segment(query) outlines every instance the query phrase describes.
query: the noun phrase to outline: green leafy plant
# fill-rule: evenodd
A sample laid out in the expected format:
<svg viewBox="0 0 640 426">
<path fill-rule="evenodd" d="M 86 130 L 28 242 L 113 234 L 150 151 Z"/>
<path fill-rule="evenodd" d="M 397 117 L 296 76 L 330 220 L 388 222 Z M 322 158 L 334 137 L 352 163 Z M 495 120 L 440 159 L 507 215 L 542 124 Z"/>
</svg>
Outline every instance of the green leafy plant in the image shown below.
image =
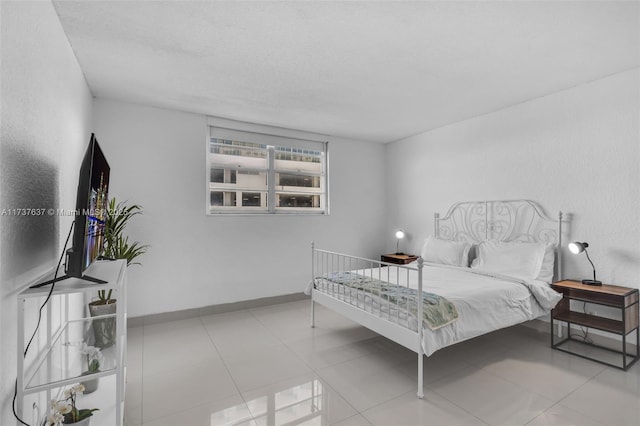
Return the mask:
<svg viewBox="0 0 640 426">
<path fill-rule="evenodd" d="M 130 242 L 128 236 L 124 235 L 125 230 L 131 219 L 137 215 L 141 215 L 143 210 L 141 206 L 136 204 L 128 205 L 124 202 L 117 202 L 116 197 L 109 199 L 108 210 L 106 216 L 104 235 L 105 239 L 105 244 L 104 257 L 115 259 L 126 259 L 127 266 L 141 263 L 133 261 L 146 252 L 148 245 L 143 245 L 137 241 Z M 97 292 L 100 304 L 107 304 L 111 300 L 112 290 L 101 290 Z"/>
</svg>

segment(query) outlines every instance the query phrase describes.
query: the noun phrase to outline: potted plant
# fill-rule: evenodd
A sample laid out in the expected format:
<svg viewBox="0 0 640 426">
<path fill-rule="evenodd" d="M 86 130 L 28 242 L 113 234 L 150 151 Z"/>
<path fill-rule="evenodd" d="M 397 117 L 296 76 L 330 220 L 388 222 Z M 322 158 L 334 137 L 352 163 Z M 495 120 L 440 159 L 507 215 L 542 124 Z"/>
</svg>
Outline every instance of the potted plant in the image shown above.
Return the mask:
<svg viewBox="0 0 640 426">
<path fill-rule="evenodd" d="M 52 400 L 50 404 L 51 413 L 47 416 L 45 426 L 58 426 L 70 424 L 77 426 L 88 426 L 93 412 L 98 410 L 97 408 L 91 409 L 78 409 L 76 406 L 76 399 L 78 394 L 82 394 L 86 388 L 81 384 L 77 384 L 64 391 L 64 399 L 60 400 Z"/>
<path fill-rule="evenodd" d="M 86 358 L 87 370 L 82 372 L 82 376 L 100 372 L 100 364 L 103 358 L 103 355 L 100 349 L 94 346 L 90 346 L 84 341 L 81 348 L 81 352 Z M 99 378 L 92 379 L 81 382 L 85 389 L 83 393 L 88 394 L 97 390 Z"/>
<path fill-rule="evenodd" d="M 141 263 L 133 261 L 139 256 L 145 253 L 148 246 L 141 244 L 137 241 L 130 242 L 128 236 L 123 234 L 130 220 L 137 215 L 142 214 L 142 207 L 136 204 L 128 205 L 124 202 L 119 202 L 114 198 L 110 198 L 105 221 L 104 235 L 105 245 L 103 257 L 113 259 L 126 259 L 127 266 Z M 95 337 L 95 346 L 102 348 L 110 347 L 115 341 L 116 326 L 114 318 L 93 320 L 93 325 Z M 116 313 L 116 300 L 112 298 L 112 289 L 98 291 L 98 299 L 89 303 L 90 316 L 98 316 Z"/>
</svg>

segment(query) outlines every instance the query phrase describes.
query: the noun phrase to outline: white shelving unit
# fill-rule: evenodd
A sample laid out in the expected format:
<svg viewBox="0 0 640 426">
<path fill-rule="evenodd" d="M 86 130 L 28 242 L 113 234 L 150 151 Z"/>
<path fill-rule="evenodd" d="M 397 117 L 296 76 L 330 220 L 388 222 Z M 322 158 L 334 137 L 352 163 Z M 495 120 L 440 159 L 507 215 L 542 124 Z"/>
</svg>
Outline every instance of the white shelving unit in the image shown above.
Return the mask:
<svg viewBox="0 0 640 426">
<path fill-rule="evenodd" d="M 56 283 L 51 299 L 43 310 L 42 324 L 25 360 L 23 353 L 32 332 L 25 324 L 25 320 L 35 320 L 24 316 L 27 311 L 33 311 L 37 317 L 37 309 L 46 298 L 50 290 L 50 285 L 22 291 L 18 296 L 18 355 L 17 410 L 21 418 L 34 418 L 39 426 L 47 413 L 47 402 L 53 399 L 61 399 L 62 391 L 72 385 L 92 379 L 99 378 L 99 386 L 95 392 L 80 396 L 77 401 L 78 408 L 99 408 L 91 418 L 91 426 L 123 426 L 126 368 L 126 337 L 127 323 L 126 260 L 94 262 L 86 271 L 86 275 L 104 280 L 107 284 L 97 284 L 77 278 L 70 278 Z M 115 318 L 115 344 L 102 349 L 103 358 L 98 373 L 83 375 L 87 365 L 80 348 L 83 342 L 91 344 L 93 323 Z M 116 313 L 95 317 L 89 317 L 87 305 L 97 294 L 98 290 L 113 290 L 112 298 L 117 299 Z M 34 416 L 33 407 L 25 407 L 25 397 L 31 395 L 44 401 Z"/>
</svg>

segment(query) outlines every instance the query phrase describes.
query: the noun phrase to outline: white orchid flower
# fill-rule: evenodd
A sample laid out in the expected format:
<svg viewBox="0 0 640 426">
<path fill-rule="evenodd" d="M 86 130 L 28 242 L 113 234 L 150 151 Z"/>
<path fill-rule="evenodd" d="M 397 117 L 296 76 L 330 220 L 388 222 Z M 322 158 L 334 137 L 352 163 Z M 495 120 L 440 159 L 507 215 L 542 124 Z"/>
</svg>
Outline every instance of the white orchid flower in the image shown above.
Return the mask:
<svg viewBox="0 0 640 426">
<path fill-rule="evenodd" d="M 64 419 L 63 415 L 59 413 L 56 412 L 51 414 L 47 416 L 47 426 L 61 426 Z"/>
<path fill-rule="evenodd" d="M 99 362 L 101 362 L 103 358 L 103 355 L 100 349 L 94 346 L 90 346 L 85 343 L 87 342 L 83 342 L 80 350 L 82 354 L 86 355 L 87 357 L 88 362 L 90 362 L 95 359 Z"/>
<path fill-rule="evenodd" d="M 65 401 L 52 401 L 51 404 L 51 410 L 55 412 L 58 412 L 64 415 L 65 414 L 69 413 L 72 409 L 72 408 L 71 404 L 70 404 Z"/>
<path fill-rule="evenodd" d="M 71 391 L 74 394 L 82 394 L 85 390 L 85 386 L 81 383 L 72 386 Z"/>
</svg>

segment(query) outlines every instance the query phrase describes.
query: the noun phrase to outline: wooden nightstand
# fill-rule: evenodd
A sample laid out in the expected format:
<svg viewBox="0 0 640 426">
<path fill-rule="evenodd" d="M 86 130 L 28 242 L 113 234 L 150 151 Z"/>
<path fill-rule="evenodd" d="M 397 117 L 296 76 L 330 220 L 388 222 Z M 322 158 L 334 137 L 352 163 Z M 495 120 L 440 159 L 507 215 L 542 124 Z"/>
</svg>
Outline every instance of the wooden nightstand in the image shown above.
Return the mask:
<svg viewBox="0 0 640 426">
<path fill-rule="evenodd" d="M 419 256 L 415 255 L 411 255 L 400 253 L 402 254 L 385 254 L 381 256 L 381 261 L 384 262 L 396 264 L 408 264 L 418 259 Z"/>
<path fill-rule="evenodd" d="M 566 280 L 553 283 L 550 287 L 563 294 L 563 298 L 551 312 L 551 346 L 556 349 L 612 366 L 626 370 L 640 358 L 639 309 L 639 289 L 611 285 L 593 286 L 583 284 L 577 281 Z M 571 324 L 595 329 L 622 336 L 622 350 L 618 351 L 594 344 L 588 344 L 571 336 Z M 583 343 L 588 346 L 593 346 L 605 349 L 622 355 L 622 365 L 616 365 L 574 352 L 562 347 L 570 341 Z M 621 310 L 621 320 L 616 320 L 607 318 L 570 309 L 572 300 L 616 308 Z M 558 342 L 554 342 L 554 320 L 566 322 L 568 337 Z M 634 330 L 636 335 L 636 354 L 627 353 L 626 346 L 626 336 Z"/>
</svg>

